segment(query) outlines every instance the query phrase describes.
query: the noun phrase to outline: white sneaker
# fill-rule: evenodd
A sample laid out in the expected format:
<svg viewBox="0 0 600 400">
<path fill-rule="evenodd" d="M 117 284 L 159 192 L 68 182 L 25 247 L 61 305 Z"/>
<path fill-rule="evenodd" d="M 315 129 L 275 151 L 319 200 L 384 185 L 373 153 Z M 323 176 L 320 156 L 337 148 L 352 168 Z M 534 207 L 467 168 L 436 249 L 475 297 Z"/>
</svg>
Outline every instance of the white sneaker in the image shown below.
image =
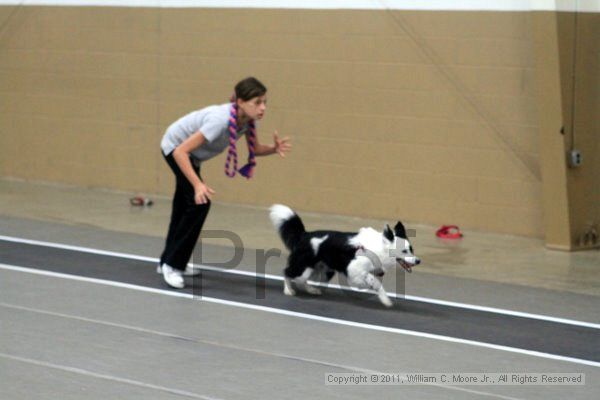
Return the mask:
<svg viewBox="0 0 600 400">
<path fill-rule="evenodd" d="M 165 281 L 169 286 L 180 289 L 184 288 L 185 284 L 183 276 L 181 271 L 174 269 L 167 264 L 163 264 L 162 268 L 162 274 Z"/>
<path fill-rule="evenodd" d="M 184 276 L 195 276 L 200 274 L 201 273 L 200 269 L 195 268 L 192 266 L 188 264 L 185 269 L 183 273 Z M 162 266 L 158 264 L 156 271 L 158 274 L 162 274 Z"/>
</svg>

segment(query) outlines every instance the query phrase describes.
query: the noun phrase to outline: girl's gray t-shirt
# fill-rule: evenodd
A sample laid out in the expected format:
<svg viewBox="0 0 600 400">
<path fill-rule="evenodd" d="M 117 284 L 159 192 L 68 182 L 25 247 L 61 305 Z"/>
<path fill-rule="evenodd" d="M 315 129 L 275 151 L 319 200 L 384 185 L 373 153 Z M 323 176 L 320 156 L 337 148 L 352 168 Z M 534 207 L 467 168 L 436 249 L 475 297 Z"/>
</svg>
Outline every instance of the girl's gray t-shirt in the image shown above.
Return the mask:
<svg viewBox="0 0 600 400">
<path fill-rule="evenodd" d="M 200 163 L 216 156 L 225 150 L 229 144 L 229 121 L 231 102 L 226 104 L 209 106 L 205 108 L 191 112 L 177 120 L 168 127 L 161 141 L 161 149 L 165 155 L 170 154 L 173 150 L 194 133 L 201 131 L 206 140 L 204 144 L 191 152 L 191 154 L 196 161 Z M 249 125 L 245 125 L 242 129 L 238 131 L 236 140 L 246 133 Z"/>
</svg>

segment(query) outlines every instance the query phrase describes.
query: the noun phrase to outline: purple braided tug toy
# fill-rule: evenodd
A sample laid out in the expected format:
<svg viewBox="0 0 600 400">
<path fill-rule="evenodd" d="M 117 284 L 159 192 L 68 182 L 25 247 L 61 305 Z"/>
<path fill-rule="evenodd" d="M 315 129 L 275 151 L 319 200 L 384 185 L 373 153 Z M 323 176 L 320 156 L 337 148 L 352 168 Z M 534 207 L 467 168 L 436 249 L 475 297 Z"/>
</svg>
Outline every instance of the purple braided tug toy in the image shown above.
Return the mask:
<svg viewBox="0 0 600 400">
<path fill-rule="evenodd" d="M 237 124 L 237 119 L 238 107 L 234 99 L 232 101 L 228 127 L 230 135 L 229 136 L 229 148 L 225 166 L 225 174 L 229 177 L 234 177 L 237 171 L 238 172 L 249 180 L 253 175 L 255 164 L 256 166 L 255 155 L 256 131 L 254 120 L 250 120 L 249 125 L 249 132 L 246 133 L 246 137 L 249 154 L 248 157 L 248 163 L 239 170 L 237 168 L 238 161 L 237 156 L 236 142 L 238 129 Z"/>
</svg>

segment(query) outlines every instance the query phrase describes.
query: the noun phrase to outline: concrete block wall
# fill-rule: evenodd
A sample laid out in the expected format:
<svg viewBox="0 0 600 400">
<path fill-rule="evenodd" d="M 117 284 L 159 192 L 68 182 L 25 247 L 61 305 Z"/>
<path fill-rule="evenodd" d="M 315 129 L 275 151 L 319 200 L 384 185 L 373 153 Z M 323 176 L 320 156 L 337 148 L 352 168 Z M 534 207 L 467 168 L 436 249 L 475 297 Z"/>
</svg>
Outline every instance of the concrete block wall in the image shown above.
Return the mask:
<svg viewBox="0 0 600 400">
<path fill-rule="evenodd" d="M 535 71 L 530 12 L 186 8 L 70 7 L 4 7 L 0 7 L 0 19 L 6 23 L 0 37 L 0 172 L 2 176 L 138 192 L 170 194 L 174 181 L 159 152 L 159 142 L 165 128 L 179 116 L 206 105 L 226 102 L 237 80 L 253 74 L 269 86 L 267 115 L 259 129 L 260 142 L 271 142 L 273 129 L 292 137 L 294 152 L 284 160 L 273 157 L 259 159 L 255 180 L 229 179 L 223 175 L 224 156 L 212 160 L 203 167 L 203 176 L 217 191 L 216 200 L 258 205 L 280 202 L 299 209 L 432 224 L 455 223 L 467 228 L 532 236 L 543 236 L 538 124 L 535 91 Z"/>
</svg>

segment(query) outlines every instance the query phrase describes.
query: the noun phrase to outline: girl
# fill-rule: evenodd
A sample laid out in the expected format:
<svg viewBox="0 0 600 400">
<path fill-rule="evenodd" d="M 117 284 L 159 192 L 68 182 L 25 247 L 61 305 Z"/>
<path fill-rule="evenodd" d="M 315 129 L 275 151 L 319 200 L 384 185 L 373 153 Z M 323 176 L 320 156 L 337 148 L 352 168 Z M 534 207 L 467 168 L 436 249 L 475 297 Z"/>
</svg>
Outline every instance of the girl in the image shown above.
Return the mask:
<svg viewBox="0 0 600 400">
<path fill-rule="evenodd" d="M 278 154 L 282 157 L 292 148 L 288 138 L 280 139 L 276 130 L 273 145 L 264 145 L 259 143 L 256 133 L 255 121 L 263 118 L 266 108 L 266 87 L 255 78 L 249 77 L 237 83 L 231 103 L 210 106 L 187 114 L 169 126 L 161 141 L 161 147 L 164 158 L 176 177 L 176 188 L 173 199 L 171 218 L 165 247 L 160 259 L 158 271 L 162 272 L 165 282 L 172 287 L 181 289 L 185 286 L 183 274 L 192 274 L 192 270 L 186 268 L 209 210 L 214 190 L 204 182 L 200 174 L 201 163 L 215 157 L 229 147 L 225 168 L 226 175 L 233 178 L 237 172 L 247 178 L 251 178 L 256 165 L 255 156 Z M 238 170 L 237 165 L 236 142 L 243 134 L 246 138 L 249 156 L 247 165 Z"/>
</svg>

